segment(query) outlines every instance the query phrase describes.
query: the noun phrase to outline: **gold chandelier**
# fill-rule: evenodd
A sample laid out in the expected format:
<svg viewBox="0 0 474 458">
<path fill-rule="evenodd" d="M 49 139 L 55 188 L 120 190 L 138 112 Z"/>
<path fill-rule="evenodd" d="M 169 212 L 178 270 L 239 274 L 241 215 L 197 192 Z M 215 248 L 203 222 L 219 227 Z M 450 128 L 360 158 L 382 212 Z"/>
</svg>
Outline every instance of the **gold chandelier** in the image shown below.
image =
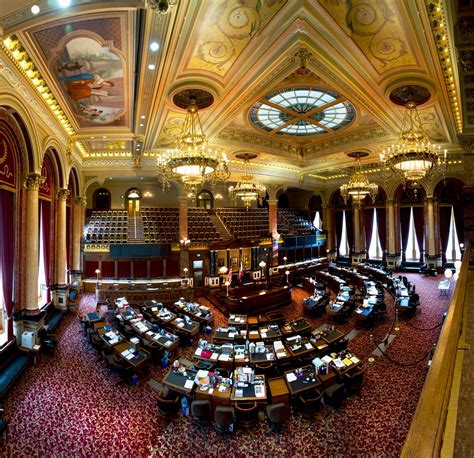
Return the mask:
<svg viewBox="0 0 474 458">
<path fill-rule="evenodd" d="M 191 97 L 182 129 L 177 141 L 177 147 L 163 154 L 158 157 L 158 175 L 164 189 L 170 186 L 170 180 L 181 180 L 186 191 L 195 192 L 206 182 L 214 185 L 219 181 L 226 181 L 230 175 L 225 154 L 211 149 L 208 144 L 201 123 L 195 98 Z"/>
<path fill-rule="evenodd" d="M 266 193 L 266 187 L 255 182 L 255 176 L 251 173 L 250 166 L 250 155 L 247 153 L 240 157 L 244 160 L 244 172 L 241 177 L 241 181 L 234 186 L 229 186 L 229 194 L 235 205 L 240 198 L 244 205 L 248 210 L 252 204 L 254 202 L 265 197 Z"/>
<path fill-rule="evenodd" d="M 360 158 L 368 156 L 368 152 L 353 152 L 348 154 L 348 156 L 357 158 L 357 165 L 356 170 L 349 179 L 349 183 L 345 184 L 340 187 L 340 192 L 346 205 L 348 200 L 351 197 L 354 203 L 359 204 L 369 195 L 374 203 L 378 192 L 378 185 L 369 182 L 368 177 L 362 172 L 360 164 Z"/>
<path fill-rule="evenodd" d="M 400 132 L 398 134 L 397 142 L 386 148 L 380 155 L 381 162 L 388 167 L 401 178 L 405 186 L 415 189 L 419 187 L 419 181 L 424 178 L 428 178 L 434 169 L 443 169 L 447 163 L 447 152 L 446 148 L 442 153 L 440 146 L 435 145 L 431 142 L 424 129 L 417 109 L 417 105 L 415 101 L 408 99 L 404 116 Z"/>
</svg>

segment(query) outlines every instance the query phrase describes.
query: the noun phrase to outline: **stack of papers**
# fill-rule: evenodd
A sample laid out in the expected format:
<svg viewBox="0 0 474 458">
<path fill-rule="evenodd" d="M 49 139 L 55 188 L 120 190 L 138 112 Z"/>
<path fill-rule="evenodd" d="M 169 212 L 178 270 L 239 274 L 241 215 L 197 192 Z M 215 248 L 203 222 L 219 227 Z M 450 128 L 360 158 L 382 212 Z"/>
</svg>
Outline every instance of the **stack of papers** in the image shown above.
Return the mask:
<svg viewBox="0 0 474 458">
<path fill-rule="evenodd" d="M 287 381 L 290 383 L 296 381 L 297 379 L 296 375 L 292 372 L 287 374 L 286 375 Z"/>
</svg>

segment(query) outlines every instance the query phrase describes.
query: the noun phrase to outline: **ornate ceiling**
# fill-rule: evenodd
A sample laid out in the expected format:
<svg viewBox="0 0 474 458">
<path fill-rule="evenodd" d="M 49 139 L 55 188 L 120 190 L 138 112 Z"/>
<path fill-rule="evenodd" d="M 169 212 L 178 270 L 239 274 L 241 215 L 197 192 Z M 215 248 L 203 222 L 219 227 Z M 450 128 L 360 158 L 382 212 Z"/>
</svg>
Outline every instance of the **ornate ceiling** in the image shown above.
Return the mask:
<svg viewBox="0 0 474 458">
<path fill-rule="evenodd" d="M 88 175 L 131 174 L 154 175 L 156 154 L 173 146 L 186 112 L 172 100 L 183 89 L 198 88 L 210 94 L 211 105 L 201 111 L 201 120 L 211 142 L 227 151 L 235 175 L 242 167 L 235 155 L 244 151 L 255 153 L 254 172 L 269 182 L 301 182 L 303 175 L 305 184 L 331 179 L 353 165 L 345 153 L 362 149 L 370 154 L 364 160 L 366 167 L 375 167 L 379 152 L 394 138 L 404 111 L 389 100 L 390 91 L 400 86 L 414 84 L 426 88 L 432 95 L 419 111 L 432 139 L 455 152 L 460 128 L 455 110 L 456 94 L 451 93 L 458 81 L 443 77 L 455 45 L 450 28 L 439 31 L 439 23 L 432 23 L 436 14 L 450 14 L 450 1 L 438 13 L 430 0 L 180 0 L 165 16 L 151 9 L 147 0 L 121 1 L 72 0 L 69 8 L 60 8 L 55 0 L 36 1 L 42 10 L 36 16 L 31 13 L 33 2 L 0 0 L 0 20 L 4 38 L 14 35 L 21 43 L 72 126 L 74 140 L 84 156 L 83 167 Z M 323 93 L 336 94 L 352 111 L 349 121 L 335 129 L 323 128 L 326 112 L 296 104 L 291 108 L 296 114 L 281 112 L 278 118 L 283 124 L 319 126 L 303 135 L 278 135 L 275 129 L 261 129 L 252 122 L 251 107 L 268 99 L 267 94 L 280 93 L 294 87 L 310 87 Z M 445 44 L 441 49 L 437 41 L 439 33 Z M 289 121 L 290 115 L 299 117 L 295 124 Z M 465 87 L 469 90 L 470 78 L 465 76 Z M 338 102 L 328 98 L 328 108 Z"/>
</svg>

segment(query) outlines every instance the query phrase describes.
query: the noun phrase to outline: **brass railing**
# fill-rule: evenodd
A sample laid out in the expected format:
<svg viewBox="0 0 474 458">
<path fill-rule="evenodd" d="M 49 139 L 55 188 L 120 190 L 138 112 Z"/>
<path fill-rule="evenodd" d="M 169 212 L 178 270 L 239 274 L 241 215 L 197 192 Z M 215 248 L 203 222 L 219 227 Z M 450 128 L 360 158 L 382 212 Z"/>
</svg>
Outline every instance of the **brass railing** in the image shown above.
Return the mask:
<svg viewBox="0 0 474 458">
<path fill-rule="evenodd" d="M 401 454 L 402 457 L 436 457 L 440 456 L 447 415 L 459 339 L 461 331 L 463 310 L 468 274 L 471 249 L 468 243 L 465 252 L 462 264 L 450 305 L 449 310 L 442 329 L 428 374 Z"/>
</svg>

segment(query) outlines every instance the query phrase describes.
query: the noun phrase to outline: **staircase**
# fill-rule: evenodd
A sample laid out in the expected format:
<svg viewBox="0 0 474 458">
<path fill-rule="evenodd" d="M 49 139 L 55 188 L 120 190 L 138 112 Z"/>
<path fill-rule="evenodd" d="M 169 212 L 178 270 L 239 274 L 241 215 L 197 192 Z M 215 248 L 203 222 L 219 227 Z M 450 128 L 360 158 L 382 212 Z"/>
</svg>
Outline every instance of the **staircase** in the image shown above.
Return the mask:
<svg viewBox="0 0 474 458">
<path fill-rule="evenodd" d="M 209 216 L 210 219 L 219 234 L 219 236 L 222 241 L 226 241 L 232 238 L 232 237 L 225 226 L 220 218 L 215 214 L 214 210 L 208 210 Z"/>
<path fill-rule="evenodd" d="M 143 224 L 142 219 L 140 214 L 134 211 L 133 213 L 129 213 L 128 220 L 128 224 L 127 243 L 144 243 L 144 235 Z"/>
</svg>

